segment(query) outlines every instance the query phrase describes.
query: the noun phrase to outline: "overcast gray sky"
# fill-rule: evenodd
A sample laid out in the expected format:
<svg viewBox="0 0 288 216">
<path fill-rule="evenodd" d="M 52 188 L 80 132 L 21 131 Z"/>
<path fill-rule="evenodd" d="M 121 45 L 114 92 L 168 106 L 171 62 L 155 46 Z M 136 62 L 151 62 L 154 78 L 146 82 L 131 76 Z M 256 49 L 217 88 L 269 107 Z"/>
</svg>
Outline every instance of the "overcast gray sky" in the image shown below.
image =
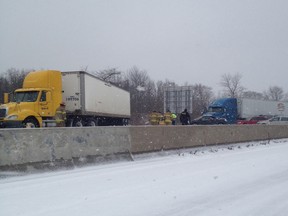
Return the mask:
<svg viewBox="0 0 288 216">
<path fill-rule="evenodd" d="M 225 73 L 233 74 L 238 73 L 242 74 L 242 85 L 248 89 L 261 92 L 273 85 L 278 85 L 288 92 L 288 0 L 282 0 L 112 0 L 0 0 L 0 72 L 4 72 L 9 68 L 13 67 L 19 69 L 55 69 L 63 71 L 82 69 L 88 67 L 88 71 L 101 70 L 114 67 L 120 70 L 125 71 L 134 66 L 147 71 L 153 80 L 163 80 L 168 79 L 180 85 L 188 82 L 192 84 L 199 83 L 212 87 L 216 92 L 220 89 L 219 84 L 221 75 Z"/>
</svg>

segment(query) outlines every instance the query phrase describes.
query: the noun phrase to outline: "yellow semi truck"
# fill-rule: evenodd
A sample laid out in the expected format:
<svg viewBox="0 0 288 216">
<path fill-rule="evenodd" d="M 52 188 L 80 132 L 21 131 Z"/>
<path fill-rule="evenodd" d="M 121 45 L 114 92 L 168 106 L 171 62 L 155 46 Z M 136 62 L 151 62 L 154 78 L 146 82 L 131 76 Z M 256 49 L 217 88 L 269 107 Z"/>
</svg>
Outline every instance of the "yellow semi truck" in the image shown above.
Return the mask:
<svg viewBox="0 0 288 216">
<path fill-rule="evenodd" d="M 7 93 L 4 97 L 5 101 L 0 107 L 0 127 L 10 128 L 13 127 L 42 127 L 65 126 L 73 126 L 77 127 L 86 126 L 109 125 L 127 125 L 130 118 L 130 93 L 124 90 L 102 80 L 84 71 L 64 72 L 53 70 L 43 70 L 28 73 L 23 82 L 23 88 L 16 90 L 13 94 L 12 100 L 8 102 Z"/>
</svg>

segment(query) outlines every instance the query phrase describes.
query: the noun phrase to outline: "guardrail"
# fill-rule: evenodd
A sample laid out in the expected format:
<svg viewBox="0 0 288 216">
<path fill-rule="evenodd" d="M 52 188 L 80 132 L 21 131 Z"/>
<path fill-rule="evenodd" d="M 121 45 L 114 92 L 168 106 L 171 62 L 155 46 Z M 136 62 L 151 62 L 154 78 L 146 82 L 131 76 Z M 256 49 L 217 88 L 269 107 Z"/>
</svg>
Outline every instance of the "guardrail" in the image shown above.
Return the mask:
<svg viewBox="0 0 288 216">
<path fill-rule="evenodd" d="M 90 161 L 93 162 L 121 155 L 126 155 L 146 152 L 202 146 L 243 142 L 250 141 L 288 138 L 288 125 L 270 125 L 223 125 L 219 126 L 139 126 L 117 127 L 98 127 L 76 128 L 11 129 L 0 129 L 0 170 L 16 169 L 21 168 L 27 169 L 30 166 L 41 168 L 49 166 L 53 167 L 58 164 L 71 165 L 76 164 L 82 164 Z"/>
</svg>

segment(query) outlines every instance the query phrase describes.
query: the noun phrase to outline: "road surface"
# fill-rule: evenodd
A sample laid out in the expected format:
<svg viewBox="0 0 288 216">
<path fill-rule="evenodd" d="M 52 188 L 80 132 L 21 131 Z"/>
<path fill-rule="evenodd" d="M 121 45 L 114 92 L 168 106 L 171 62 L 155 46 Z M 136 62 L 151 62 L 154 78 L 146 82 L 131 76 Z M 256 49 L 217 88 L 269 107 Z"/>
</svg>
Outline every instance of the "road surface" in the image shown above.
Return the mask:
<svg viewBox="0 0 288 216">
<path fill-rule="evenodd" d="M 268 215 L 286 216 L 288 211 L 288 139 L 266 142 L 257 142 L 227 146 L 205 148 L 196 150 L 192 149 L 184 151 L 164 152 L 160 155 L 150 154 L 136 156 L 134 161 L 120 162 L 112 164 L 100 165 L 61 171 L 15 176 L 0 179 L 0 215 L 7 216 L 96 216 L 192 216 L 201 215 L 210 216 L 225 215 L 229 216 Z"/>
</svg>

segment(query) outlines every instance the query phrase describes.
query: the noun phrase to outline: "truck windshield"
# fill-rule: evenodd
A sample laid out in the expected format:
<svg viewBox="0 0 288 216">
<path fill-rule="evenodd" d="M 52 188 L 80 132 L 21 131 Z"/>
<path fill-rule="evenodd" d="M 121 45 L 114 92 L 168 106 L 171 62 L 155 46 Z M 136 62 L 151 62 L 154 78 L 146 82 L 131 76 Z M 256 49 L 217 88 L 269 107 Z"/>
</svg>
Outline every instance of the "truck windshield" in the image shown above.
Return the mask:
<svg viewBox="0 0 288 216">
<path fill-rule="evenodd" d="M 29 91 L 25 92 L 15 92 L 14 97 L 14 102 L 35 102 L 37 99 L 39 92 L 37 91 Z"/>
<path fill-rule="evenodd" d="M 223 112 L 223 108 L 221 107 L 209 107 L 208 112 Z"/>
</svg>

